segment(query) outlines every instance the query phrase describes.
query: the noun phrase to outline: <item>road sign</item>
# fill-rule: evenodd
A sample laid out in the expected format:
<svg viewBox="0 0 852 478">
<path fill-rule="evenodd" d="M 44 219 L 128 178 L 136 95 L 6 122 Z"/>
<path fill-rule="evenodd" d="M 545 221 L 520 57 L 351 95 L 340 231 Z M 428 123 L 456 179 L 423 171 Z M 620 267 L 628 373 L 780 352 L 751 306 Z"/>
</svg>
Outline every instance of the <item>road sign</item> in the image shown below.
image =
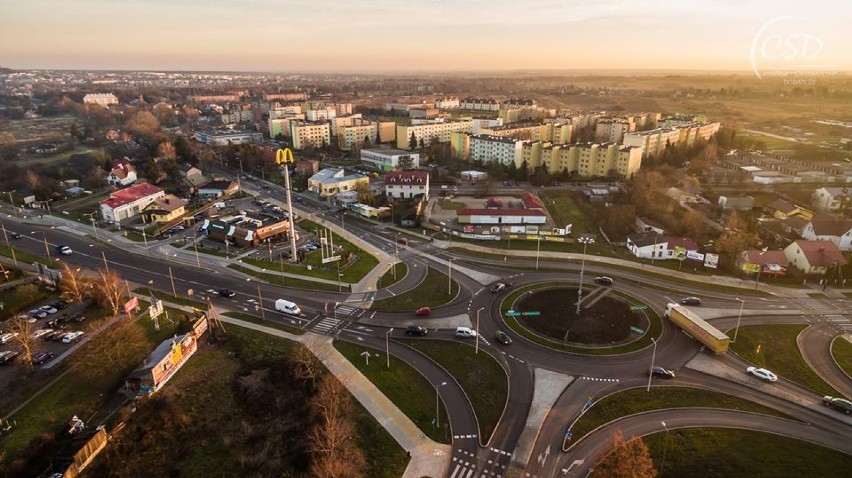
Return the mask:
<svg viewBox="0 0 852 478">
<path fill-rule="evenodd" d="M 322 263 L 324 264 L 326 263 L 339 261 L 341 258 L 341 256 L 337 255 L 336 256 L 332 256 L 328 257 L 322 259 Z"/>
<path fill-rule="evenodd" d="M 640 305 L 636 305 L 630 306 L 630 310 L 633 311 L 638 311 L 645 310 L 649 307 L 647 305 L 641 304 Z"/>
<path fill-rule="evenodd" d="M 129 315 L 130 314 L 132 310 L 136 309 L 138 306 L 138 299 L 137 297 L 133 297 L 124 304 L 124 308 L 125 312 Z"/>
<path fill-rule="evenodd" d="M 153 319 L 157 317 L 162 314 L 164 309 L 162 300 L 157 299 L 149 308 L 150 317 Z"/>
<path fill-rule="evenodd" d="M 644 334 L 644 329 L 636 327 L 630 327 L 631 331 L 632 331 L 639 334 Z"/>
<path fill-rule="evenodd" d="M 508 310 L 506 313 L 507 316 L 514 317 L 536 317 L 541 315 L 541 311 L 522 311 Z"/>
</svg>

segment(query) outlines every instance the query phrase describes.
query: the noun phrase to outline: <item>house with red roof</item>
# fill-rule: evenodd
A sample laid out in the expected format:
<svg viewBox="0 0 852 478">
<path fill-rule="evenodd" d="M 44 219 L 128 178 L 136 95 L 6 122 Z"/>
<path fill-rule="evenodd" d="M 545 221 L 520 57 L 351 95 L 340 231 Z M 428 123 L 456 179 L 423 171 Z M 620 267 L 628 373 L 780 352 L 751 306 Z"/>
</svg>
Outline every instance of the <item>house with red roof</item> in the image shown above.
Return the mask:
<svg viewBox="0 0 852 478">
<path fill-rule="evenodd" d="M 821 275 L 825 275 L 830 268 L 843 266 L 846 262 L 845 258 L 837 245 L 830 241 L 822 241 L 796 240 L 785 248 L 784 252 L 789 262 L 790 266 L 799 270 L 806 274 Z"/>
<path fill-rule="evenodd" d="M 100 202 L 100 210 L 101 218 L 105 221 L 120 222 L 141 213 L 145 208 L 156 200 L 165 196 L 165 193 L 163 189 L 146 182 L 143 182 L 111 193 L 110 197 Z"/>
<path fill-rule="evenodd" d="M 120 162 L 114 166 L 106 178 L 108 183 L 113 186 L 126 186 L 135 183 L 137 179 L 137 174 L 134 166 L 128 162 Z"/>
</svg>

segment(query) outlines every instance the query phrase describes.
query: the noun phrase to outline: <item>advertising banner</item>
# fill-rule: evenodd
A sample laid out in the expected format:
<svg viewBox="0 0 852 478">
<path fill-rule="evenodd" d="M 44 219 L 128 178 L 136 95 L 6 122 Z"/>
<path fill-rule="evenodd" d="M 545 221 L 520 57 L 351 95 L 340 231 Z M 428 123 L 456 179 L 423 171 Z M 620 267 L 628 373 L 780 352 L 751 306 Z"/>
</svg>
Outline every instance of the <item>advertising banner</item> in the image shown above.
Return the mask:
<svg viewBox="0 0 852 478">
<path fill-rule="evenodd" d="M 704 258 L 704 254 L 696 252 L 697 251 L 687 251 L 686 256 L 687 259 L 699 261 L 704 261 L 705 257 Z"/>
<path fill-rule="evenodd" d="M 133 297 L 124 304 L 124 311 L 129 315 L 134 309 L 138 308 L 138 303 L 139 305 L 138 299 L 137 297 Z"/>
<path fill-rule="evenodd" d="M 716 269 L 718 267 L 718 263 L 719 255 L 712 253 L 706 253 L 705 256 L 704 266 L 710 268 Z"/>
</svg>

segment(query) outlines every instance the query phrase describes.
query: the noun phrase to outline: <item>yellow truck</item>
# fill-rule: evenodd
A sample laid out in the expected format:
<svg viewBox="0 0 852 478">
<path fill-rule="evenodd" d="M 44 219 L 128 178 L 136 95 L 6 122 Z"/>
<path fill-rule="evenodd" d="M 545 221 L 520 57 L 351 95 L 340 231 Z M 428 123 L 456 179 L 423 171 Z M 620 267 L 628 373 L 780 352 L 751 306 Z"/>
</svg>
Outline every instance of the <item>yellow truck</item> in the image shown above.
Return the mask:
<svg viewBox="0 0 852 478">
<path fill-rule="evenodd" d="M 705 321 L 693 311 L 681 305 L 674 303 L 669 303 L 666 307 L 665 316 L 672 322 L 677 325 L 689 335 L 703 344 L 709 349 L 716 353 L 723 353 L 728 350 L 729 342 L 729 337 Z"/>
</svg>

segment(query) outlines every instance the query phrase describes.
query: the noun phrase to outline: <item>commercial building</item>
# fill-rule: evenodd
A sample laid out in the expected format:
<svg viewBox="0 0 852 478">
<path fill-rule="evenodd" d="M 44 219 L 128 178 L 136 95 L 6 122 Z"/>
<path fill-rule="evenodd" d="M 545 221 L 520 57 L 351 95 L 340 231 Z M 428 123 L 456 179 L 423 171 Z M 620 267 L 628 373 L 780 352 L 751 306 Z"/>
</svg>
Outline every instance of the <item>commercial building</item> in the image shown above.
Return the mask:
<svg viewBox="0 0 852 478">
<path fill-rule="evenodd" d="M 140 213 L 149 205 L 157 199 L 165 196 L 164 190 L 147 182 L 143 182 L 132 186 L 110 193 L 110 197 L 100 202 L 100 215 L 103 220 L 109 222 L 119 222 L 132 217 Z"/>
<path fill-rule="evenodd" d="M 479 162 L 485 164 L 496 162 L 502 165 L 507 166 L 511 164 L 519 165 L 521 161 L 522 150 L 523 146 L 527 141 L 512 138 L 486 135 L 472 135 L 469 139 L 469 160 L 472 162 Z"/>
<path fill-rule="evenodd" d="M 138 395 L 152 395 L 161 389 L 167 382 L 188 360 L 197 350 L 197 336 L 195 331 L 186 334 L 165 340 L 148 356 L 143 364 L 132 372 L 125 380 L 126 388 Z M 203 328 L 206 330 L 206 323 Z"/>
<path fill-rule="evenodd" d="M 97 93 L 93 94 L 88 94 L 83 97 L 83 104 L 95 104 L 106 108 L 110 105 L 118 105 L 119 101 L 117 97 L 113 94 L 109 93 Z"/>
<path fill-rule="evenodd" d="M 331 144 L 330 127 L 329 123 L 325 122 L 321 123 L 312 123 L 300 121 L 290 121 L 290 135 L 293 145 L 293 149 L 300 150 L 309 147 L 323 147 Z"/>
<path fill-rule="evenodd" d="M 397 125 L 396 130 L 396 140 L 397 148 L 402 149 L 411 149 L 409 144 L 413 135 L 418 147 L 422 142 L 424 146 L 429 146 L 435 140 L 442 142 L 449 142 L 453 132 L 471 133 L 473 125 L 472 120 L 460 120 L 462 121 L 439 122 L 417 125 Z"/>
<path fill-rule="evenodd" d="M 420 165 L 420 158 L 419 154 L 408 151 L 386 148 L 366 148 L 361 150 L 360 155 L 361 161 L 381 171 L 392 171 L 398 169 L 400 161 L 404 158 L 410 159 L 412 168 L 418 168 Z"/>
<path fill-rule="evenodd" d="M 423 195 L 425 200 L 428 200 L 429 192 L 429 173 L 425 171 L 396 171 L 392 172 L 388 172 L 384 178 L 386 198 L 401 198 L 399 199 L 413 198 L 419 195 Z"/>
<path fill-rule="evenodd" d="M 537 209 L 532 210 L 519 208 L 464 208 L 457 211 L 459 224 L 546 224 L 547 220 L 547 216 L 545 212 Z"/>
<path fill-rule="evenodd" d="M 338 145 L 341 150 L 347 151 L 351 150 L 354 145 L 363 145 L 366 141 L 370 144 L 376 144 L 378 139 L 378 124 L 367 120 L 359 119 L 353 119 L 349 125 L 342 126 L 338 126 L 337 130 L 337 135 Z"/>
<path fill-rule="evenodd" d="M 261 143 L 263 139 L 263 133 L 233 129 L 215 129 L 211 130 L 195 132 L 195 140 L 205 144 L 216 146 L 225 146 L 229 144 Z"/>
<path fill-rule="evenodd" d="M 231 244 L 236 244 L 241 247 L 254 247 L 271 240 L 284 239 L 290 230 L 290 224 L 289 219 L 281 219 L 266 217 L 257 217 L 239 214 L 211 220 L 206 219 L 202 224 L 201 228 L 209 238 Z"/>
<path fill-rule="evenodd" d="M 237 193 L 239 189 L 239 184 L 235 181 L 224 179 L 216 179 L 205 184 L 198 189 L 198 195 L 207 198 L 217 198 L 225 196 L 229 196 Z"/>
<path fill-rule="evenodd" d="M 317 193 L 322 197 L 328 197 L 344 191 L 356 190 L 361 185 L 369 186 L 369 178 L 360 174 L 348 174 L 343 168 L 327 168 L 320 171 L 308 179 L 308 190 Z"/>
</svg>

